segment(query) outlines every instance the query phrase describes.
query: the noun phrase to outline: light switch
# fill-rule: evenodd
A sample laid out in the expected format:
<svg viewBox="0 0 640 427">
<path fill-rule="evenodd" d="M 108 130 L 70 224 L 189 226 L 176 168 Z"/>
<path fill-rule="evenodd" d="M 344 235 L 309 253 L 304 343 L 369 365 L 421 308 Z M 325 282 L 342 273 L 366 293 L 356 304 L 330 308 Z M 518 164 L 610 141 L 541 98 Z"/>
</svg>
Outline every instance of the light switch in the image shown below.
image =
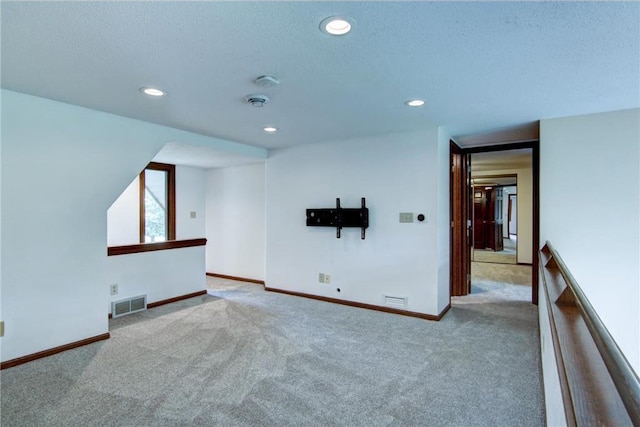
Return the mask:
<svg viewBox="0 0 640 427">
<path fill-rule="evenodd" d="M 190 214 L 190 218 L 192 219 L 196 218 L 196 211 L 191 211 Z"/>
</svg>

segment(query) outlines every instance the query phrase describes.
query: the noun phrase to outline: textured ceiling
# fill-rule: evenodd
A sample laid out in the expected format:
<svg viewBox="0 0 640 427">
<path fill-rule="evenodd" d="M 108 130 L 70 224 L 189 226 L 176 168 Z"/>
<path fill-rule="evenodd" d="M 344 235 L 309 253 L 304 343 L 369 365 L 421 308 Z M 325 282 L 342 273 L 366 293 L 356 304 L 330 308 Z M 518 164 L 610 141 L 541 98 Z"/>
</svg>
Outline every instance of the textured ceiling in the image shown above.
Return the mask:
<svg viewBox="0 0 640 427">
<path fill-rule="evenodd" d="M 264 162 L 267 159 L 254 157 L 247 155 L 240 155 L 223 151 L 219 149 L 215 149 L 203 146 L 197 146 L 174 142 L 168 142 L 156 155 L 152 161 L 179 165 L 183 165 L 207 169 Z"/>
<path fill-rule="evenodd" d="M 471 154 L 471 165 L 472 175 L 476 173 L 498 172 L 505 169 L 510 170 L 521 168 L 532 168 L 532 150 L 528 148 L 525 149 L 517 149 L 511 150 Z"/>
<path fill-rule="evenodd" d="M 640 4 L 599 2 L 484 2 L 5 2 L 1 4 L 2 87 L 237 142 L 268 148 L 398 132 L 418 131 L 436 125 L 443 126 L 464 145 L 490 141 L 492 136 L 529 135 L 539 119 L 640 107 Z M 320 20 L 332 15 L 347 15 L 355 20 L 354 30 L 344 37 L 331 37 L 319 31 Z M 243 100 L 246 94 L 264 91 L 272 101 L 262 108 L 251 107 Z M 253 80 L 263 74 L 276 75 L 282 83 L 276 88 L 260 89 Z M 139 87 L 156 86 L 169 92 L 166 98 L 154 99 L 141 95 Z M 423 108 L 407 108 L 402 102 L 415 96 L 427 100 Z M 265 124 L 281 128 L 275 135 L 262 132 Z"/>
<path fill-rule="evenodd" d="M 515 149 L 511 150 L 471 154 L 471 174 L 475 185 L 515 185 L 517 182 L 517 178 L 513 173 L 513 169 L 528 168 L 532 168 L 533 161 L 531 149 Z"/>
</svg>

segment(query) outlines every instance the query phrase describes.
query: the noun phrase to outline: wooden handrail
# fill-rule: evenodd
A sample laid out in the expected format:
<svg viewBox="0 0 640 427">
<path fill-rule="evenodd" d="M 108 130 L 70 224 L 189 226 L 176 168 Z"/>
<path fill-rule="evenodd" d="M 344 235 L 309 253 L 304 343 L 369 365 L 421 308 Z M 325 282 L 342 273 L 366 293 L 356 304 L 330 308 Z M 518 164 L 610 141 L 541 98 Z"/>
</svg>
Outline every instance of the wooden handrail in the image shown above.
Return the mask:
<svg viewBox="0 0 640 427">
<path fill-rule="evenodd" d="M 547 240 L 545 246 L 551 256 L 551 262 L 555 263 L 567 286 L 573 295 L 575 304 L 578 308 L 607 369 L 633 424 L 640 427 L 640 381 L 637 375 L 583 292 L 575 279 L 558 253 Z"/>
</svg>

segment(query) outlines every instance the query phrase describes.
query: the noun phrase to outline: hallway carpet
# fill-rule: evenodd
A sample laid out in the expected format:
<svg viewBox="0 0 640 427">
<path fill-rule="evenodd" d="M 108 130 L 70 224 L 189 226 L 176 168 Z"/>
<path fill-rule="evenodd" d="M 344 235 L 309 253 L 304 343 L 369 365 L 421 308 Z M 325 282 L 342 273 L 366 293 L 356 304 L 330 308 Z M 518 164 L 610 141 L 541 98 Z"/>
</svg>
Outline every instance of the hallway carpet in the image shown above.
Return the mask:
<svg viewBox="0 0 640 427">
<path fill-rule="evenodd" d="M 538 336 L 536 310 L 529 302 L 505 299 L 502 290 L 494 300 L 488 297 L 495 285 L 484 286 L 483 303 L 472 303 L 474 297 L 454 298 L 452 309 L 439 323 L 268 292 L 258 285 L 208 278 L 210 294 L 111 320 L 111 339 L 1 371 L 1 426 L 442 426 L 543 426 Z"/>
<path fill-rule="evenodd" d="M 490 249 L 475 249 L 473 247 L 471 253 L 472 261 L 479 262 L 511 264 L 517 264 L 517 241 L 513 238 L 505 238 L 503 241 L 504 250 L 496 252 Z"/>
</svg>

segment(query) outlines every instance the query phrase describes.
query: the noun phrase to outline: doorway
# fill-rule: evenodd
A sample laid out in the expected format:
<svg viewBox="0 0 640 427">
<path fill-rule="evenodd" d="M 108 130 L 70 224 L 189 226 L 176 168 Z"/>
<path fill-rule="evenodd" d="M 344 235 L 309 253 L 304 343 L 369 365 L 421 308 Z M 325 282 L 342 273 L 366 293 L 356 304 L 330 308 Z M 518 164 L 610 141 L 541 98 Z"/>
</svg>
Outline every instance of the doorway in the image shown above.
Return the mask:
<svg viewBox="0 0 640 427">
<path fill-rule="evenodd" d="M 514 215 L 510 215 L 509 204 L 511 193 L 517 191 L 515 186 L 502 187 L 502 186 L 479 184 L 475 183 L 472 188 L 474 206 L 472 222 L 474 226 L 474 231 L 472 245 L 472 262 L 488 262 L 506 264 L 517 264 L 517 236 L 509 233 L 510 223 L 514 223 L 518 220 Z"/>
<path fill-rule="evenodd" d="M 513 196 L 517 197 L 517 174 L 491 175 L 483 175 L 474 168 L 474 155 L 472 155 L 471 166 L 472 170 L 471 181 L 473 205 L 472 216 L 473 231 L 471 244 L 472 248 L 471 254 L 473 262 L 485 262 L 507 264 L 517 264 L 517 235 L 510 232 L 510 227 L 515 229 L 517 222 L 517 210 L 513 209 Z"/>
<path fill-rule="evenodd" d="M 452 142 L 451 151 L 451 296 L 463 296 L 472 292 L 471 285 L 472 264 L 476 266 L 483 262 L 505 263 L 529 267 L 531 279 L 531 301 L 536 305 L 538 298 L 537 292 L 538 274 L 537 258 L 538 242 L 538 203 L 539 157 L 537 141 L 481 147 L 461 148 Z M 459 165 L 468 166 L 467 170 Z"/>
</svg>

